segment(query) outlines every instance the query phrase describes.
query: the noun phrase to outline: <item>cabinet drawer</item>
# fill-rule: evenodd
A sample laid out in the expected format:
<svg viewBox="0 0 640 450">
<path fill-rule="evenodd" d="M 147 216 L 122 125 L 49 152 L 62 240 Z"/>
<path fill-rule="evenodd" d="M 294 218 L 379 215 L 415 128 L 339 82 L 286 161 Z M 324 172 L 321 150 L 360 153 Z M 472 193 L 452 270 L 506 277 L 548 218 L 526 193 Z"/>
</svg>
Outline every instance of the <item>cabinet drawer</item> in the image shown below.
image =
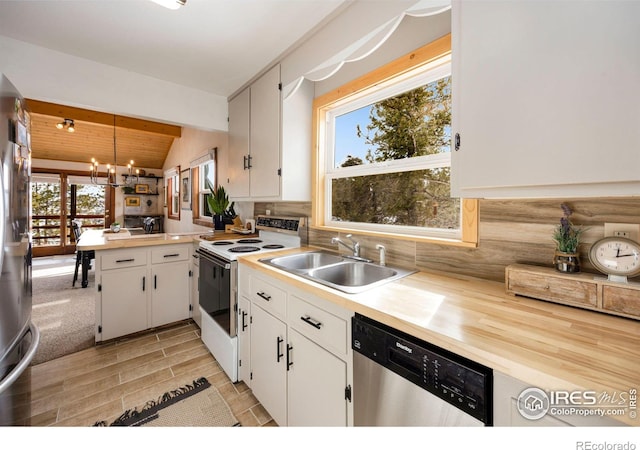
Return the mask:
<svg viewBox="0 0 640 450">
<path fill-rule="evenodd" d="M 330 313 L 295 296 L 291 296 L 289 300 L 288 309 L 288 323 L 294 328 L 313 341 L 326 348 L 344 354 L 347 352 L 347 343 L 349 340 L 347 334 L 347 323 L 344 319 L 337 317 Z"/>
<path fill-rule="evenodd" d="M 634 316 L 640 317 L 640 290 L 636 289 L 630 289 L 621 287 L 607 286 L 603 286 L 603 309 Z"/>
<path fill-rule="evenodd" d="M 597 307 L 597 287 L 595 283 L 577 280 L 547 276 L 543 274 L 537 274 L 530 271 L 520 271 L 514 270 L 509 273 L 507 289 L 510 293 L 566 304 L 572 304 L 584 306 Z"/>
<path fill-rule="evenodd" d="M 164 263 L 169 262 L 184 261 L 189 260 L 190 251 L 188 247 L 184 246 L 166 245 L 152 250 L 152 264 Z"/>
<path fill-rule="evenodd" d="M 133 250 L 122 250 L 111 252 L 101 255 L 101 269 L 104 270 L 116 269 L 129 267 L 142 266 L 147 264 L 147 254 L 146 250 L 137 249 Z"/>
<path fill-rule="evenodd" d="M 252 276 L 251 279 L 251 292 L 250 297 L 252 301 L 257 303 L 264 309 L 284 320 L 286 319 L 286 292 L 274 286 L 270 283 L 258 277 Z"/>
</svg>

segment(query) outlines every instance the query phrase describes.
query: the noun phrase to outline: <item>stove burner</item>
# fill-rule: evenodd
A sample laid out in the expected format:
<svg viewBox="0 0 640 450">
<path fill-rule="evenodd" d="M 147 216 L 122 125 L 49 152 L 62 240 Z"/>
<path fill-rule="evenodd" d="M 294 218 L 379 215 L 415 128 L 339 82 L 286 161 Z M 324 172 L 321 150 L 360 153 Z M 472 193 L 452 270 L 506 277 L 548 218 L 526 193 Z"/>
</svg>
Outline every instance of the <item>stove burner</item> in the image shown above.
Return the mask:
<svg viewBox="0 0 640 450">
<path fill-rule="evenodd" d="M 224 245 L 231 245 L 234 243 L 230 241 L 216 241 L 211 245 L 217 245 L 215 246 Z"/>
<path fill-rule="evenodd" d="M 278 249 L 283 248 L 286 246 L 279 244 L 268 244 L 261 247 L 264 249 Z"/>
<path fill-rule="evenodd" d="M 227 250 L 230 252 L 235 253 L 243 253 L 259 251 L 260 249 L 259 247 L 251 246 L 239 246 L 237 247 L 233 247 Z"/>
<path fill-rule="evenodd" d="M 237 243 L 244 244 L 248 244 L 259 243 L 263 241 L 259 239 L 240 239 L 236 241 L 238 242 Z"/>
</svg>

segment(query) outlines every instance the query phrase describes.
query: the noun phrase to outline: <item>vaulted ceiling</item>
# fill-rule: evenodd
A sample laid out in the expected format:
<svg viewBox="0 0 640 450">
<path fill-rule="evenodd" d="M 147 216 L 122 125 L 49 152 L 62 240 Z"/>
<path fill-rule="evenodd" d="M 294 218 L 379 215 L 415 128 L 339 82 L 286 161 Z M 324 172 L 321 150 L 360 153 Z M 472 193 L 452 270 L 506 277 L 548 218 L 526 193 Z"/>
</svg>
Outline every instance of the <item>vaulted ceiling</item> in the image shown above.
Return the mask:
<svg viewBox="0 0 640 450">
<path fill-rule="evenodd" d="M 102 164 L 114 163 L 114 143 L 117 157 L 117 164 L 122 166 L 133 160 L 136 167 L 143 168 L 161 169 L 174 139 L 181 137 L 181 127 L 143 120 L 33 100 L 28 100 L 28 107 L 31 112 L 31 138 L 32 158 L 39 159 L 60 160 L 86 163 L 88 168 L 92 157 Z M 58 129 L 55 125 L 66 118 L 74 120 L 75 130 L 72 134 L 65 129 Z"/>
</svg>

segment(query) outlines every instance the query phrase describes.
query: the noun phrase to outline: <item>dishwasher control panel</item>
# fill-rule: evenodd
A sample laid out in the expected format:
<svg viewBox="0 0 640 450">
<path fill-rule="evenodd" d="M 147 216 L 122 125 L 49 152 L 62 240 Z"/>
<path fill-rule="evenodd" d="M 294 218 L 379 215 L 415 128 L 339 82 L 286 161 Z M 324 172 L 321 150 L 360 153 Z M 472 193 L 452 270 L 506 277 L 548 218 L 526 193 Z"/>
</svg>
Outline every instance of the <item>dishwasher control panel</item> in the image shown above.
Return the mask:
<svg viewBox="0 0 640 450">
<path fill-rule="evenodd" d="M 356 313 L 352 320 L 352 349 L 363 355 L 481 421 L 486 425 L 492 425 L 493 374 L 492 369 L 378 322 Z"/>
</svg>

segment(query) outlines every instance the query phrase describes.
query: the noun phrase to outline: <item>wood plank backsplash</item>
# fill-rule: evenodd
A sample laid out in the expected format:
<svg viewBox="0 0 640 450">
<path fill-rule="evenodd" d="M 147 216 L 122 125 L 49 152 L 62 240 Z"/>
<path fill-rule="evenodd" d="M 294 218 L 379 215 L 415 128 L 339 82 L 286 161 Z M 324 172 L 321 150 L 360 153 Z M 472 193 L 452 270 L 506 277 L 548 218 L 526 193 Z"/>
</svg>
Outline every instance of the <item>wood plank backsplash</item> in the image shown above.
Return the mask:
<svg viewBox="0 0 640 450">
<path fill-rule="evenodd" d="M 598 273 L 589 262 L 588 252 L 592 243 L 604 236 L 604 223 L 640 223 L 640 197 L 624 198 L 552 199 L 480 200 L 479 245 L 473 249 L 392 239 L 374 239 L 370 237 L 353 235 L 361 242 L 363 256 L 377 260 L 378 255 L 374 245 L 381 243 L 387 247 L 387 263 L 500 281 L 504 281 L 506 266 L 517 263 L 552 266 L 555 244 L 552 238 L 552 232 L 562 216 L 561 203 L 567 203 L 574 212 L 571 218 L 573 223 L 586 228 L 579 248 L 583 272 Z M 268 208 L 274 214 L 301 216 L 310 216 L 311 202 L 273 202 L 269 203 L 254 203 L 254 214 L 264 214 Z M 337 233 L 310 229 L 309 245 L 337 250 L 329 241 Z"/>
</svg>

